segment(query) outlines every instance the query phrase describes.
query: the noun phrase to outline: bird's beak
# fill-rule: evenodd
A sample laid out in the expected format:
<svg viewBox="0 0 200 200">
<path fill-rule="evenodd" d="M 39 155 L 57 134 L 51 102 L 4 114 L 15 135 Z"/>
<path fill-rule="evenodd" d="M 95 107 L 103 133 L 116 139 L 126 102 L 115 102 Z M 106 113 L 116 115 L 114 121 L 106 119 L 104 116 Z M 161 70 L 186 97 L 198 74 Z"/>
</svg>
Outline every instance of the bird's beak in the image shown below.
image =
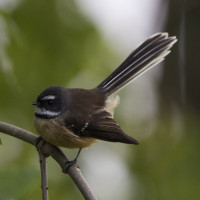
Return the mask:
<svg viewBox="0 0 200 200">
<path fill-rule="evenodd" d="M 36 106 L 37 104 L 37 102 L 33 102 L 32 105 Z"/>
</svg>

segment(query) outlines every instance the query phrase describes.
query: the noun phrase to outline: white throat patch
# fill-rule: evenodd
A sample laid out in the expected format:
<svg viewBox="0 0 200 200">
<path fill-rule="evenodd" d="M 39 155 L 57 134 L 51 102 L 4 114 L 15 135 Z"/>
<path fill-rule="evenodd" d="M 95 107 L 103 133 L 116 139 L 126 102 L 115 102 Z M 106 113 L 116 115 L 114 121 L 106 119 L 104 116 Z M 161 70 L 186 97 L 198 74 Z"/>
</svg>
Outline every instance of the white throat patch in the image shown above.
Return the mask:
<svg viewBox="0 0 200 200">
<path fill-rule="evenodd" d="M 59 116 L 61 114 L 61 110 L 60 112 L 50 111 L 49 111 L 44 108 L 36 107 L 35 112 L 36 114 L 40 116 L 55 117 Z"/>
</svg>

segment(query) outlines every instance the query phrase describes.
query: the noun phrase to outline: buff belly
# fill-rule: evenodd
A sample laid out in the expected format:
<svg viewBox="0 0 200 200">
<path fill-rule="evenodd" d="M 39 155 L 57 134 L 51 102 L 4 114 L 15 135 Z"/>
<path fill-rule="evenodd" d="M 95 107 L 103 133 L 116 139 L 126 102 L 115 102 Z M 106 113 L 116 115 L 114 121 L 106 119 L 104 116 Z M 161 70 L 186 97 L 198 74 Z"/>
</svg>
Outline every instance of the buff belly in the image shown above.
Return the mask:
<svg viewBox="0 0 200 200">
<path fill-rule="evenodd" d="M 83 148 L 88 147 L 92 144 L 96 142 L 96 139 L 88 137 L 81 137 L 75 134 L 71 131 L 69 130 L 63 125 L 58 124 L 58 122 L 54 119 L 44 119 L 34 117 L 34 125 L 38 134 L 39 134 L 48 142 L 56 146 L 59 146 L 69 148 Z"/>
</svg>

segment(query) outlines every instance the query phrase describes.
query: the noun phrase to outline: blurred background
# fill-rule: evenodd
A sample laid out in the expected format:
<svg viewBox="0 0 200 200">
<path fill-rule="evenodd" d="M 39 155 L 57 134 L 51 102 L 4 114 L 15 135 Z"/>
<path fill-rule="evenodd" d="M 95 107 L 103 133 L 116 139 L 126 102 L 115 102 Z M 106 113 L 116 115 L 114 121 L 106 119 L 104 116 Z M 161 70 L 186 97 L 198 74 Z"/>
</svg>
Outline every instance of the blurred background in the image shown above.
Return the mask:
<svg viewBox="0 0 200 200">
<path fill-rule="evenodd" d="M 139 0 L 109 0 L 94 1 L 90 0 L 0 0 L 0 121 L 13 124 L 34 132 L 33 121 L 34 108 L 31 104 L 36 100 L 37 96 L 42 90 L 51 85 L 60 85 L 66 87 L 76 87 L 93 88 L 111 73 L 137 45 L 156 32 L 165 31 L 178 37 L 179 42 L 172 48 L 172 52 L 162 64 L 149 71 L 120 92 L 121 102 L 115 113 L 115 118 L 125 131 L 140 142 L 139 146 L 128 145 L 115 143 L 100 142 L 82 152 L 78 162 L 84 176 L 99 199 L 109 200 L 113 199 L 140 200 L 189 200 L 199 199 L 200 193 L 200 158 L 199 154 L 200 146 L 200 76 L 199 54 L 200 44 L 200 0 Z M 2 145 L 0 145 L 0 200 L 30 200 L 41 199 L 39 160 L 36 150 L 32 146 L 14 138 L 0 134 Z M 83 199 L 73 182 L 67 176 L 62 174 L 60 167 L 52 159 L 48 157 L 49 187 L 50 199 Z M 76 155 L 77 150 L 62 149 L 71 160 Z"/>
</svg>

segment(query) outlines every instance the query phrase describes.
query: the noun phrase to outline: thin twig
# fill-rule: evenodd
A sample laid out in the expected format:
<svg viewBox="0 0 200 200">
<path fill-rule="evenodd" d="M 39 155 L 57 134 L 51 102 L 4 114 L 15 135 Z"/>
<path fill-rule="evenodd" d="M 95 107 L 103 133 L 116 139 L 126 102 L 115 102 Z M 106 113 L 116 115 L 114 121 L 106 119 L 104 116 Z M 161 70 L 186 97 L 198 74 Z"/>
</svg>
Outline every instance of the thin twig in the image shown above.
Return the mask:
<svg viewBox="0 0 200 200">
<path fill-rule="evenodd" d="M 67 172 L 75 183 L 85 199 L 86 200 L 97 200 L 91 189 L 82 175 L 79 168 L 75 165 L 72 165 Z M 28 131 L 12 125 L 2 122 L 0 122 L 0 132 L 4 133 L 22 140 L 31 144 L 35 146 L 36 144 L 36 138 L 39 138 L 36 135 Z M 55 159 L 62 169 L 63 171 L 64 172 L 66 165 L 67 162 L 69 161 L 62 151 L 58 148 L 46 142 L 44 146 L 46 154 L 50 155 L 51 157 Z"/>
<path fill-rule="evenodd" d="M 40 161 L 41 177 L 41 181 L 42 195 L 42 199 L 44 200 L 48 200 L 48 184 L 47 171 L 46 160 L 46 156 L 39 150 L 38 152 Z"/>
</svg>

